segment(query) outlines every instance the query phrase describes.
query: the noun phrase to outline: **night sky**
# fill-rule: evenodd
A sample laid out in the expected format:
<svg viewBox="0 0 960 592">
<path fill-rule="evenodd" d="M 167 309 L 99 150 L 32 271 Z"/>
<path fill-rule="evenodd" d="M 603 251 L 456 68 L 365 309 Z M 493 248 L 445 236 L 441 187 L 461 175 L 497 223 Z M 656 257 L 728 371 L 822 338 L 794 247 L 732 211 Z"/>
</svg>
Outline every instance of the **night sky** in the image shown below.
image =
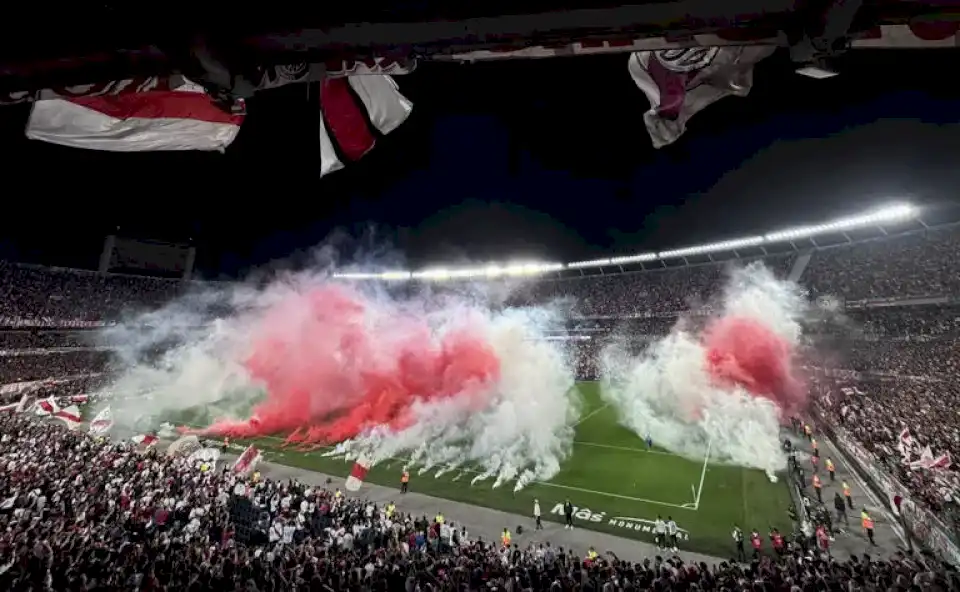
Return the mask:
<svg viewBox="0 0 960 592">
<path fill-rule="evenodd" d="M 759 64 L 749 99 L 726 99 L 696 116 L 679 144 L 657 151 L 652 148 L 641 118 L 648 104 L 628 75 L 625 55 L 468 65 L 426 64 L 397 82 L 415 105 L 413 116 L 360 163 L 319 180 L 316 108 L 304 84 L 272 91 L 249 102 L 249 115 L 235 144 L 224 154 L 109 154 L 69 149 L 28 141 L 21 136 L 28 107 L 3 108 L 0 121 L 6 168 L 6 218 L 0 242 L 0 257 L 41 263 L 95 268 L 103 236 L 119 225 L 121 235 L 173 240 L 193 239 L 198 248 L 197 268 L 206 276 L 229 275 L 319 244 L 337 230 L 335 244 L 345 252 L 383 252 L 387 244 L 404 253 L 410 266 L 519 258 L 565 261 L 691 244 L 854 212 L 887 199 L 905 198 L 931 204 L 955 201 L 960 181 L 960 92 L 956 84 L 957 52 L 926 51 L 858 53 L 847 58 L 843 75 L 819 82 L 796 75 L 781 52 Z"/>
</svg>

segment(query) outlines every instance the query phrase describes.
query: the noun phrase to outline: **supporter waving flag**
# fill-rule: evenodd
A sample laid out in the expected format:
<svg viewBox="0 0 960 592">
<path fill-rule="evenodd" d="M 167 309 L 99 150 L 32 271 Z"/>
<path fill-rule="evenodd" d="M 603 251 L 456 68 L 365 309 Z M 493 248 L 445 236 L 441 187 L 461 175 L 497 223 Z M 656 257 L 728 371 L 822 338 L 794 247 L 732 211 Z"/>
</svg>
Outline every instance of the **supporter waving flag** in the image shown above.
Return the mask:
<svg viewBox="0 0 960 592">
<path fill-rule="evenodd" d="M 34 406 L 35 414 L 39 416 L 49 416 L 55 414 L 60 409 L 55 400 L 52 396 L 45 399 L 37 401 Z"/>
<path fill-rule="evenodd" d="M 130 439 L 137 445 L 145 448 L 149 448 L 157 444 L 158 440 L 159 440 L 157 436 L 149 434 L 140 435 L 134 436 Z"/>
<path fill-rule="evenodd" d="M 89 425 L 89 432 L 92 434 L 103 434 L 109 431 L 114 424 L 110 407 L 108 406 L 99 412 Z"/>
<path fill-rule="evenodd" d="M 253 445 L 249 445 L 244 451 L 232 467 L 233 473 L 243 476 L 252 473 L 262 457 L 261 452 Z"/>
<path fill-rule="evenodd" d="M 52 414 L 54 418 L 58 419 L 64 422 L 69 430 L 77 429 L 82 423 L 82 419 L 80 410 L 75 404 L 59 410 Z"/>
</svg>

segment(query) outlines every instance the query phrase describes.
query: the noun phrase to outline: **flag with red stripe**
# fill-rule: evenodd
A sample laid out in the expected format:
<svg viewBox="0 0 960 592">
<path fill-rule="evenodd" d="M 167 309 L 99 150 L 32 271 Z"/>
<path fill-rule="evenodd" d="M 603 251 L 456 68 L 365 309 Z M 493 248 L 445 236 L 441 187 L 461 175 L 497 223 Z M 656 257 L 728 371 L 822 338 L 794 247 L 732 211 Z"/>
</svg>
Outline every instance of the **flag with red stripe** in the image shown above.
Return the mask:
<svg viewBox="0 0 960 592">
<path fill-rule="evenodd" d="M 68 429 L 75 429 L 82 424 L 82 419 L 80 410 L 75 404 L 60 410 L 53 413 L 53 417 L 62 421 L 65 423 Z"/>
<path fill-rule="evenodd" d="M 357 161 L 373 149 L 379 137 L 391 133 L 409 117 L 413 107 L 412 103 L 401 94 L 395 81 L 388 75 L 370 75 L 327 79 L 320 84 L 320 98 L 321 117 L 319 133 L 321 152 L 321 174 L 327 174 L 341 169 L 348 163 Z"/>
<path fill-rule="evenodd" d="M 201 86 L 184 79 L 179 86 L 151 79 L 155 84 L 146 87 L 138 86 L 121 93 L 48 99 L 34 102 L 26 130 L 27 138 L 70 147 L 119 152 L 196 150 L 205 151 L 223 150 L 235 140 L 244 119 L 244 114 L 229 113 L 214 102 Z"/>
</svg>

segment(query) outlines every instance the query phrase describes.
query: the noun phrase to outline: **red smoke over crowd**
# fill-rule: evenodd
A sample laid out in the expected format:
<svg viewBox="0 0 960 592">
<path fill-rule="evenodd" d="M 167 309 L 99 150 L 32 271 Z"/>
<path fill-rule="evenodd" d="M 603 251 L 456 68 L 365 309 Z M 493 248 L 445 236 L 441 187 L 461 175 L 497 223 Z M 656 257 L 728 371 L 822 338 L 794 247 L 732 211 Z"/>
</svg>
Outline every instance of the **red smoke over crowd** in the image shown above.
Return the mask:
<svg viewBox="0 0 960 592">
<path fill-rule="evenodd" d="M 760 321 L 751 318 L 723 317 L 709 324 L 703 334 L 703 341 L 706 348 L 707 366 L 711 378 L 720 386 L 739 386 L 755 396 L 766 398 L 777 404 L 782 413 L 781 419 L 799 410 L 804 403 L 806 390 L 802 381 L 794 375 L 794 348 L 792 344 L 780 337 Z"/>
<path fill-rule="evenodd" d="M 484 409 L 493 384 L 499 379 L 500 361 L 485 336 L 483 321 L 465 312 L 433 331 L 422 316 L 394 304 L 374 302 L 343 286 L 325 286 L 285 297 L 266 311 L 250 336 L 250 353 L 244 364 L 251 377 L 265 386 L 266 399 L 254 408 L 251 419 L 245 421 L 221 420 L 200 433 L 245 438 L 273 434 L 290 434 L 287 441 L 311 444 L 340 442 L 378 425 L 400 430 L 414 422 L 413 405 L 456 397 L 470 410 Z"/>
</svg>

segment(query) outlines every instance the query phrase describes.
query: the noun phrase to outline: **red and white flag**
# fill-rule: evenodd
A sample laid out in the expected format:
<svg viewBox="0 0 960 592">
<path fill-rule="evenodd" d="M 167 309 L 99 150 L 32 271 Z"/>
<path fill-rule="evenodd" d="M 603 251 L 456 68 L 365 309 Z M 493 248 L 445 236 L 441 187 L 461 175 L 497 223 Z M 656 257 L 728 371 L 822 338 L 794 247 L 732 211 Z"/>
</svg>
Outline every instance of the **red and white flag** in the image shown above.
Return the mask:
<svg viewBox="0 0 960 592">
<path fill-rule="evenodd" d="M 77 429 L 82 423 L 82 419 L 80 410 L 75 404 L 60 410 L 53 413 L 53 417 L 63 421 L 66 425 L 68 429 Z"/>
<path fill-rule="evenodd" d="M 745 97 L 752 88 L 754 65 L 774 52 L 774 46 L 730 46 L 726 47 L 701 47 L 667 50 L 634 52 L 629 59 L 629 71 L 634 81 L 649 101 L 650 108 L 643 117 L 654 146 L 659 148 L 673 143 L 685 132 L 687 121 L 703 109 L 727 96 Z"/>
<path fill-rule="evenodd" d="M 320 86 L 320 98 L 321 116 L 319 133 L 321 150 L 321 174 L 325 175 L 343 168 L 346 163 L 357 161 L 374 148 L 378 137 L 392 132 L 408 118 L 414 105 L 401 94 L 395 81 L 389 75 L 367 75 L 325 79 Z"/>
<path fill-rule="evenodd" d="M 947 470 L 951 468 L 952 462 L 951 455 L 947 452 L 931 460 L 928 468 L 934 470 L 938 470 L 943 471 Z"/>
<path fill-rule="evenodd" d="M 90 422 L 88 430 L 91 434 L 103 434 L 109 431 L 114 424 L 110 407 L 108 406 L 99 412 L 91 422 Z"/>
<path fill-rule="evenodd" d="M 361 455 L 355 462 L 353 466 L 350 474 L 346 480 L 345 487 L 348 491 L 358 491 L 362 485 L 369 470 L 372 461 L 365 455 Z"/>
<path fill-rule="evenodd" d="M 19 402 L 14 402 L 16 403 L 12 403 L 0 406 L 0 412 L 16 412 L 19 406 Z"/>
<path fill-rule="evenodd" d="M 55 414 L 60 409 L 55 400 L 52 396 L 45 399 L 39 400 L 35 403 L 34 408 L 35 414 L 39 416 L 47 416 Z"/>
<path fill-rule="evenodd" d="M 140 435 L 134 436 L 131 439 L 136 445 L 148 448 L 154 445 L 158 442 L 158 437 L 154 435 L 149 434 Z"/>
<path fill-rule="evenodd" d="M 254 446 L 250 444 L 244 451 L 233 465 L 232 469 L 235 474 L 245 476 L 253 472 L 262 457 L 261 452 Z"/>
<path fill-rule="evenodd" d="M 89 396 L 85 394 L 80 394 L 78 395 L 74 395 L 69 398 L 70 402 L 74 403 L 83 404 L 89 402 Z"/>
<path fill-rule="evenodd" d="M 34 103 L 26 129 L 27 138 L 70 147 L 119 152 L 194 150 L 207 151 L 222 151 L 235 140 L 244 118 L 243 114 L 230 114 L 216 104 L 200 85 L 184 80 L 180 86 L 172 88 L 165 84 L 131 89 L 124 93 L 41 100 Z"/>
</svg>

